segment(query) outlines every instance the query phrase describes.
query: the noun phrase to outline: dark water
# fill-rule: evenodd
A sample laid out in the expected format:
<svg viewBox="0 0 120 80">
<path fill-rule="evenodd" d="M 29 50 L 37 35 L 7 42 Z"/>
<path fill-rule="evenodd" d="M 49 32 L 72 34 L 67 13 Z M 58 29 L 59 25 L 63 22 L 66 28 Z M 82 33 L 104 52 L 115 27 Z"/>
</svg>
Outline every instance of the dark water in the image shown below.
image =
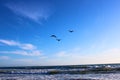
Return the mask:
<svg viewBox="0 0 120 80">
<path fill-rule="evenodd" d="M 0 80 L 120 80 L 120 64 L 101 64 L 99 65 L 77 65 L 61 66 L 33 66 L 17 67 L 0 67 Z"/>
</svg>

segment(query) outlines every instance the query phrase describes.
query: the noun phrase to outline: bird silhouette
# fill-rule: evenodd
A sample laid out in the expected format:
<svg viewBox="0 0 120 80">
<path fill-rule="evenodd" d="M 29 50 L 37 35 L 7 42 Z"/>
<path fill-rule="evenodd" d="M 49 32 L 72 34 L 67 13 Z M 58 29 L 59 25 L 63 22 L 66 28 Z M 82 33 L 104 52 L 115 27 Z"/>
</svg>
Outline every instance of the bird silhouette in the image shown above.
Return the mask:
<svg viewBox="0 0 120 80">
<path fill-rule="evenodd" d="M 55 35 L 50 35 L 52 36 L 50 37 L 57 38 L 57 36 Z"/>
<path fill-rule="evenodd" d="M 72 30 L 67 30 L 71 33 L 75 31 Z"/>
<path fill-rule="evenodd" d="M 61 41 L 61 39 L 57 38 L 57 36 L 53 34 L 49 37 L 52 37 L 56 39 L 57 41 Z M 75 31 L 73 30 L 67 30 L 71 33 Z"/>
</svg>

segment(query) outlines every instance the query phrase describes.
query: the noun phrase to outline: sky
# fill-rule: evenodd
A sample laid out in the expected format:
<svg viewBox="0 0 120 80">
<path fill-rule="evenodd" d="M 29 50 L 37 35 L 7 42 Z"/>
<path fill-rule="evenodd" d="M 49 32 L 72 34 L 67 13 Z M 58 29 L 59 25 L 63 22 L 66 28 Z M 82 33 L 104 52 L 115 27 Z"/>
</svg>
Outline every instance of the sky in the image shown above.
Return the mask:
<svg viewBox="0 0 120 80">
<path fill-rule="evenodd" d="M 0 66 L 32 66 L 55 65 L 71 65 L 92 64 L 116 63 L 120 63 L 120 0 L 28 0 L 0 0 Z M 61 39 L 62 40 L 58 41 L 53 37 L 50 36 L 52 35 L 56 35 L 57 39 Z M 75 32 L 69 32 L 69 30 L 73 30 Z"/>
</svg>

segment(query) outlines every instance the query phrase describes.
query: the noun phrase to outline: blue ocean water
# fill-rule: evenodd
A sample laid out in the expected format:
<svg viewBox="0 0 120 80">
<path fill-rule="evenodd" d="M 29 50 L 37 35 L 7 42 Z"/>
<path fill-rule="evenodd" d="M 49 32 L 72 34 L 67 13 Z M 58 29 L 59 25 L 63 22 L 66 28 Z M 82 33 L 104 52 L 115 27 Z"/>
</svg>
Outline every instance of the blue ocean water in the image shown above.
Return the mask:
<svg viewBox="0 0 120 80">
<path fill-rule="evenodd" d="M 61 66 L 33 66 L 17 67 L 0 67 L 0 80 L 120 80 L 120 73 L 119 68 L 120 70 L 120 64 L 102 64 L 98 65 L 77 65 Z"/>
</svg>

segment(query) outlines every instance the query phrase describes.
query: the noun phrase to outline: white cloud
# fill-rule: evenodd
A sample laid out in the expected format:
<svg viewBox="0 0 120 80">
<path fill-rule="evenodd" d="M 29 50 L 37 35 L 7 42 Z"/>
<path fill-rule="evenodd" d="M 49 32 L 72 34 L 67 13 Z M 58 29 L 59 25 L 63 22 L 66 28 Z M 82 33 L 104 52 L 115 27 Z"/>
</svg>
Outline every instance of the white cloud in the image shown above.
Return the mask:
<svg viewBox="0 0 120 80">
<path fill-rule="evenodd" d="M 6 56 L 0 56 L 0 59 L 5 60 L 7 60 L 11 58 L 7 56 Z"/>
<path fill-rule="evenodd" d="M 19 47 L 25 50 L 32 50 L 37 48 L 33 45 L 31 44 L 19 44 Z"/>
<path fill-rule="evenodd" d="M 20 48 L 21 50 L 7 51 L 0 51 L 0 53 L 7 53 L 16 54 L 30 56 L 37 56 L 41 55 L 40 49 L 39 51 L 37 48 L 37 47 L 31 44 L 27 43 L 23 43 L 17 42 L 13 40 L 8 40 L 0 39 L 0 43 L 7 45 L 11 47 L 15 46 L 16 47 Z"/>
<path fill-rule="evenodd" d="M 18 2 L 20 1 L 14 2 L 10 2 L 5 4 L 7 5 L 4 5 L 16 14 L 21 16 L 26 17 L 35 21 L 38 22 L 43 19 L 45 19 L 45 20 L 50 16 L 52 11 L 51 10 L 51 6 L 49 2 L 41 2 L 37 0 L 33 1 L 32 2 L 30 1 L 22 1 Z"/>
<path fill-rule="evenodd" d="M 0 53 L 15 54 L 28 56 L 37 56 L 41 55 L 41 52 L 39 50 L 27 51 L 21 50 L 17 50 L 19 51 L 0 51 Z"/>
<path fill-rule="evenodd" d="M 19 44 L 19 43 L 16 42 L 12 40 L 8 40 L 0 39 L 0 43 L 3 43 L 10 46 L 15 46 Z"/>
<path fill-rule="evenodd" d="M 28 44 L 24 43 L 20 43 L 13 40 L 8 40 L 0 39 L 0 43 L 7 44 L 5 45 L 12 46 L 16 46 L 22 49 L 27 50 L 32 50 L 37 48 L 33 45 L 31 44 L 26 43 Z"/>
</svg>

